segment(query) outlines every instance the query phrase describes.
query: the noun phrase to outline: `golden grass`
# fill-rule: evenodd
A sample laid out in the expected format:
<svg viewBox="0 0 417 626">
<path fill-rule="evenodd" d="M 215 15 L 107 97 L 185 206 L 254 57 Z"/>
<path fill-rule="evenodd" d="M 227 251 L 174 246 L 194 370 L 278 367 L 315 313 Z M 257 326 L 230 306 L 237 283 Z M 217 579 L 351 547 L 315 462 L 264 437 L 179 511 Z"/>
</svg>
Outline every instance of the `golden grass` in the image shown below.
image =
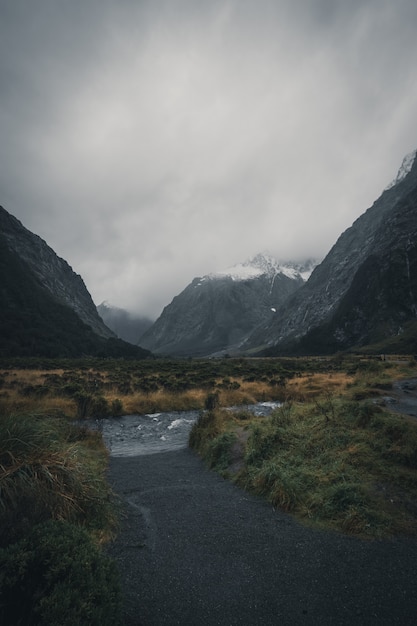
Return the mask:
<svg viewBox="0 0 417 626">
<path fill-rule="evenodd" d="M 176 392 L 161 387 L 154 392 L 135 391 L 131 393 L 122 393 L 108 372 L 90 369 L 76 375 L 86 384 L 94 384 L 94 380 L 100 381 L 100 393 L 110 405 L 116 401 L 121 402 L 124 414 L 139 414 L 168 411 L 195 410 L 203 410 L 208 391 L 204 386 Z M 71 418 L 77 418 L 77 405 L 75 399 L 55 392 L 52 388 L 40 398 L 34 394 L 25 394 L 25 388 L 47 386 L 49 377 L 55 376 L 60 378 L 66 373 L 63 369 L 47 370 L 21 370 L 0 370 L 0 376 L 5 382 L 0 393 L 0 413 L 7 413 L 31 411 L 32 412 L 46 412 L 50 414 L 62 414 Z M 286 397 L 283 388 L 271 385 L 263 381 L 246 381 L 241 377 L 234 377 L 230 379 L 230 388 L 223 384 L 223 379 L 219 378 L 215 380 L 216 386 L 212 391 L 218 393 L 220 406 L 245 405 L 268 400 L 282 400 Z"/>
<path fill-rule="evenodd" d="M 4 377 L 9 382 L 13 381 L 20 385 L 40 385 L 44 384 L 46 377 L 52 375 L 62 376 L 64 373 L 64 369 L 47 370 L 25 369 L 16 369 L 12 370 L 0 369 L 0 377 Z"/>
<path fill-rule="evenodd" d="M 128 414 L 139 414 L 169 411 L 194 410 L 200 409 L 204 407 L 204 402 L 207 392 L 201 389 L 196 390 L 192 389 L 184 392 L 174 393 L 162 390 L 149 393 L 144 393 L 138 392 L 127 395 L 122 395 L 118 394 L 117 398 L 122 402 L 124 411 Z M 110 393 L 108 400 L 116 399 L 116 395 Z"/>
<path fill-rule="evenodd" d="M 94 367 L 86 369 L 69 367 L 65 369 L 58 367 L 51 369 L 0 369 L 0 412 L 41 411 L 64 414 L 75 419 L 77 415 L 77 394 L 65 393 L 65 385 L 79 386 L 86 394 L 98 394 L 111 406 L 115 401 L 121 403 L 124 414 L 157 412 L 173 410 L 198 410 L 204 408 L 207 393 L 217 392 L 220 406 L 253 404 L 260 401 L 275 400 L 309 401 L 321 395 L 338 395 L 349 396 L 353 399 L 370 395 L 369 390 L 373 388 L 374 394 L 383 393 L 382 388 L 396 378 L 417 376 L 417 363 L 409 357 L 387 361 L 352 357 L 346 363 L 345 371 L 332 369 L 328 371 L 312 371 L 287 378 L 284 385 L 271 383 L 272 375 L 249 381 L 244 375 L 214 376 L 211 380 L 213 386 L 207 387 L 205 378 L 193 386 L 175 391 L 168 385 L 164 386 L 164 381 L 186 382 L 193 367 L 198 374 L 200 364 L 184 365 L 183 378 L 177 376 L 183 366 L 174 362 L 170 371 L 162 361 L 160 372 L 156 361 L 154 369 L 140 366 L 126 369 L 116 364 L 107 370 Z M 146 381 L 151 383 L 150 390 L 146 391 Z M 314 361 L 310 360 L 309 368 L 314 367 Z M 248 368 L 254 365 L 249 359 Z M 318 361 L 318 367 L 323 368 L 323 364 Z M 157 391 L 151 388 L 156 385 Z"/>
<path fill-rule="evenodd" d="M 63 415 L 74 418 L 76 417 L 76 406 L 73 400 L 69 398 L 59 397 L 36 398 L 22 397 L 16 392 L 3 396 L 0 393 L 0 414 L 7 414 L 31 412 L 38 413 L 46 412 L 51 415 Z"/>
<path fill-rule="evenodd" d="M 323 393 L 332 394 L 341 394 L 345 393 L 349 385 L 352 385 L 355 380 L 355 377 L 344 372 L 334 372 L 330 373 L 314 373 L 305 375 L 289 380 L 286 387 L 287 397 L 296 400 L 308 400 L 323 394 Z"/>
</svg>

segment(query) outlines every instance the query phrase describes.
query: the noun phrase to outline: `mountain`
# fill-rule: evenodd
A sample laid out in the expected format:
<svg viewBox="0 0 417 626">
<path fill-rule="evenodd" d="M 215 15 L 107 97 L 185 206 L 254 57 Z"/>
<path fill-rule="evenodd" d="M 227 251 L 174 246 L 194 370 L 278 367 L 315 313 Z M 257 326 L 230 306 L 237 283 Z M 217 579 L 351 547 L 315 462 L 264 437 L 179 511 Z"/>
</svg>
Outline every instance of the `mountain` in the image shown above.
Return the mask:
<svg viewBox="0 0 417 626">
<path fill-rule="evenodd" d="M 273 316 L 276 308 L 292 293 L 303 285 L 315 264 L 311 259 L 304 264 L 282 263 L 270 256 L 258 255 L 248 261 L 223 271 L 196 278 L 166 307 L 153 325 L 140 339 L 141 345 L 158 354 L 181 356 L 206 356 L 235 350 L 248 336 L 260 321 L 267 321 Z"/>
<path fill-rule="evenodd" d="M 153 323 L 151 319 L 131 313 L 121 308 L 115 307 L 105 302 L 97 306 L 97 310 L 100 316 L 108 327 L 120 338 L 132 344 L 137 344 L 140 338 Z"/>
<path fill-rule="evenodd" d="M 133 356 L 140 358 L 147 356 L 148 352 L 119 340 L 101 319 L 81 277 L 73 272 L 67 262 L 57 256 L 53 250 L 42 239 L 25 228 L 16 218 L 0 206 L 0 357 L 21 356 L 74 357 L 87 355 L 104 356 Z"/>
<path fill-rule="evenodd" d="M 342 234 L 321 264 L 315 268 L 309 280 L 278 309 L 274 318 L 259 326 L 247 342 L 245 349 L 272 355 L 287 354 L 324 354 L 367 347 L 376 351 L 417 352 L 417 166 L 416 151 L 405 157 L 398 175 L 371 207 Z"/>
</svg>

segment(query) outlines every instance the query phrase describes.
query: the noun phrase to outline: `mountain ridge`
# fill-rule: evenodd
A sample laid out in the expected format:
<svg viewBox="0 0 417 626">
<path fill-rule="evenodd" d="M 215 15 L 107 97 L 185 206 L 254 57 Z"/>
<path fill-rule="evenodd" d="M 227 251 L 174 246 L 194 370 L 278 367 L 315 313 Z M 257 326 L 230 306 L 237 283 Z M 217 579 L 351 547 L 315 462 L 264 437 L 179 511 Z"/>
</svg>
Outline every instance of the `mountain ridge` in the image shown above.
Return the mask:
<svg viewBox="0 0 417 626">
<path fill-rule="evenodd" d="M 103 337 L 108 338 L 116 336 L 104 323 L 98 314 L 96 308 L 81 276 L 75 273 L 67 262 L 56 254 L 53 250 L 42 238 L 28 230 L 19 220 L 0 206 L 0 230 L 11 249 L 15 251 L 22 260 L 26 261 L 44 288 L 61 303 L 70 306 L 81 319 L 92 328 L 95 333 Z"/>
<path fill-rule="evenodd" d="M 81 277 L 40 238 L 24 227 L 19 220 L 0 207 L 0 357 L 79 357 L 84 356 L 145 358 L 151 354 L 137 346 L 133 346 L 118 339 L 100 318 L 90 295 Z"/>
<path fill-rule="evenodd" d="M 395 185 L 386 188 L 372 206 L 356 219 L 350 228 L 344 231 L 321 263 L 316 267 L 307 283 L 281 306 L 274 319 L 258 327 L 247 342 L 246 349 L 269 350 L 269 353 L 282 353 L 304 351 L 311 344 L 304 340 L 305 348 L 301 347 L 304 339 L 311 333 L 325 337 L 324 327 L 330 332 L 332 321 L 359 272 L 358 280 L 370 263 L 369 259 L 373 254 L 387 271 L 384 255 L 387 259 L 394 250 L 404 250 L 408 238 L 416 242 L 417 234 L 414 216 L 416 212 L 406 210 L 407 203 L 414 207 L 417 190 L 417 160 L 414 153 L 414 159 L 410 159 L 408 154 L 407 172 L 402 166 Z M 343 329 L 335 327 L 332 332 L 333 340 L 325 339 L 329 350 L 346 349 L 354 345 L 353 341 L 341 340 Z M 365 334 L 361 339 L 356 331 L 357 340 L 361 346 L 366 340 Z M 346 311 L 347 305 L 344 300 L 343 306 Z M 318 333 L 319 327 L 323 327 L 323 331 Z M 320 348 L 315 341 L 316 351 Z M 367 288 L 375 288 L 369 284 Z M 372 281 L 368 275 L 368 282 Z"/>
<path fill-rule="evenodd" d="M 301 272 L 288 263 L 284 266 L 275 259 L 260 254 L 250 260 L 218 272 L 194 278 L 189 285 L 166 306 L 160 316 L 153 325 L 140 339 L 141 345 L 158 354 L 181 356 L 209 356 L 223 354 L 237 349 L 260 321 L 271 316 L 279 304 L 304 282 Z M 298 268 L 310 271 L 311 260 L 305 266 L 297 264 Z M 286 274 L 281 271 L 285 266 Z"/>
</svg>

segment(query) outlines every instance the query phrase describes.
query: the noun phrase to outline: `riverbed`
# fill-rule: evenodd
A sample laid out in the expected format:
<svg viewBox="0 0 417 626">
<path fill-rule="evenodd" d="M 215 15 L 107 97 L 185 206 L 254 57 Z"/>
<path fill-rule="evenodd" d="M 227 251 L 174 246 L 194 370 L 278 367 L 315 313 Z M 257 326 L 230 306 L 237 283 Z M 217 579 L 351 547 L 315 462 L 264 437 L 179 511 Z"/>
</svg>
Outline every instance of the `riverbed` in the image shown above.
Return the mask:
<svg viewBox="0 0 417 626">
<path fill-rule="evenodd" d="M 114 418 L 99 419 L 94 422 L 85 422 L 88 426 L 101 431 L 106 445 L 112 457 L 124 457 L 153 454 L 177 450 L 187 447 L 189 434 L 193 424 L 198 418 L 200 411 L 195 410 L 191 411 L 178 411 L 143 414 L 135 414 Z M 262 402 L 256 404 L 238 407 L 230 407 L 229 410 L 247 410 L 257 416 L 269 415 L 275 409 L 280 406 L 280 402 Z"/>
</svg>

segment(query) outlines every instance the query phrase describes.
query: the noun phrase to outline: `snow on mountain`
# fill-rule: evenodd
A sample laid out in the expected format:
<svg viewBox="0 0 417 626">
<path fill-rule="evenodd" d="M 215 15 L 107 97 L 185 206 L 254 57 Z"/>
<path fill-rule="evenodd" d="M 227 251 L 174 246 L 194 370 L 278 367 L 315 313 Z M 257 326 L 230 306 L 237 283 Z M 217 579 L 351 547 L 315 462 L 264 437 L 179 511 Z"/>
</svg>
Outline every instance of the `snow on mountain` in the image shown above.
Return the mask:
<svg viewBox="0 0 417 626">
<path fill-rule="evenodd" d="M 246 340 L 256 326 L 271 319 L 284 300 L 301 287 L 317 263 L 313 261 L 298 263 L 281 262 L 268 254 L 259 254 L 252 258 L 221 271 L 196 278 L 165 307 L 161 315 L 152 326 L 140 339 L 140 344 L 158 354 L 180 356 L 201 356 L 216 355 L 233 352 Z"/>
<path fill-rule="evenodd" d="M 405 156 L 400 167 L 396 177 L 386 188 L 385 190 L 390 189 L 395 186 L 403 180 L 408 174 L 411 170 L 417 154 L 417 150 L 415 150 Z"/>
<path fill-rule="evenodd" d="M 216 272 L 202 278 L 200 282 L 208 278 L 212 279 L 228 277 L 235 281 L 241 281 L 253 279 L 263 275 L 273 277 L 280 274 L 292 279 L 297 279 L 302 278 L 303 282 L 307 281 L 318 261 L 310 259 L 302 262 L 281 261 L 268 254 L 258 254 L 242 263 L 239 263 L 231 267 Z"/>
<path fill-rule="evenodd" d="M 389 351 L 399 350 L 413 354 L 417 345 L 416 316 L 417 286 L 417 151 L 415 150 L 404 158 L 395 181 L 380 196 L 347 230 L 342 233 L 321 264 L 317 267 L 308 281 L 287 298 L 265 325 L 259 324 L 247 342 L 247 349 L 263 351 L 268 346 L 268 355 L 289 354 L 325 354 L 364 346 L 368 344 L 377 345 L 382 352 L 381 341 Z"/>
</svg>

